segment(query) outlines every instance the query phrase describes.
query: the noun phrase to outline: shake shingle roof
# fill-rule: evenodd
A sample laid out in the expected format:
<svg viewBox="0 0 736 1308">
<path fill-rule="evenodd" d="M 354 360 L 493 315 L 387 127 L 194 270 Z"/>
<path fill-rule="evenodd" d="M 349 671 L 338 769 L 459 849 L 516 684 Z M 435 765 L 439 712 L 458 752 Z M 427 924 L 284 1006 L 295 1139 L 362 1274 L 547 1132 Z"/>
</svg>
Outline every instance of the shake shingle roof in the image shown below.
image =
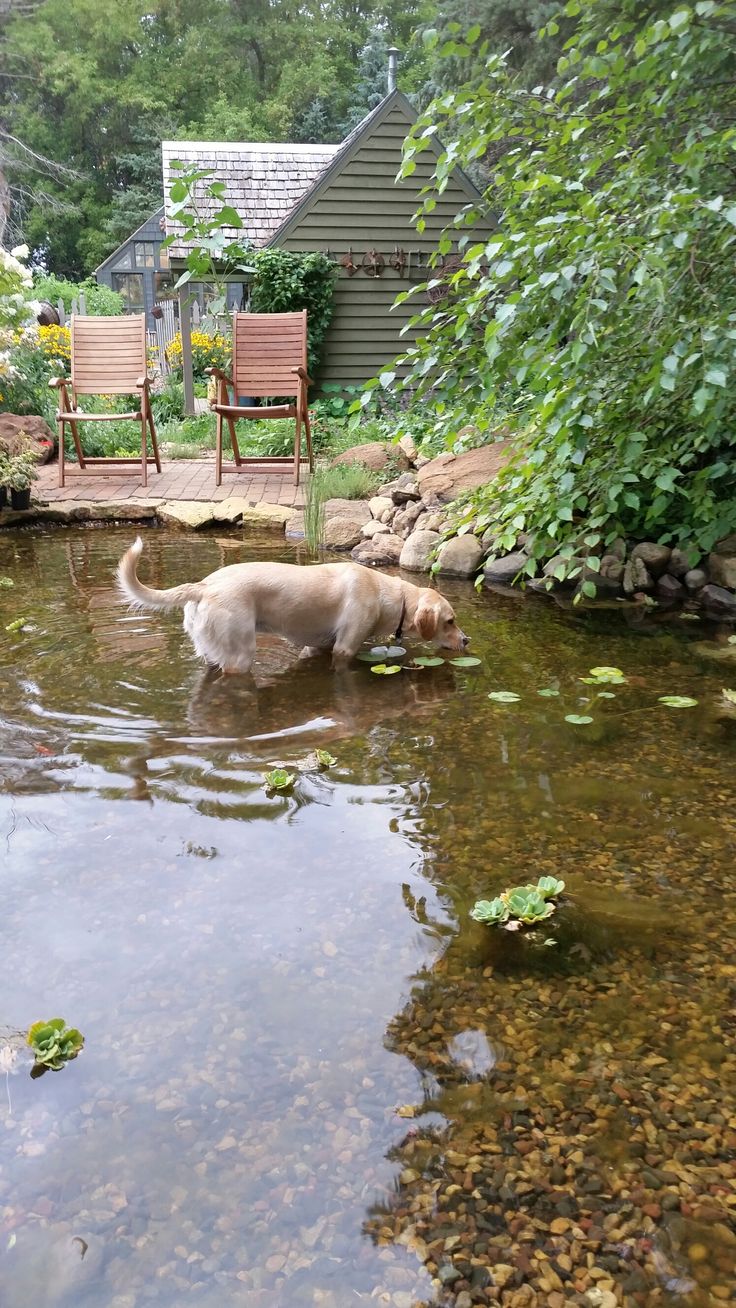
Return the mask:
<svg viewBox="0 0 736 1308">
<path fill-rule="evenodd" d="M 224 233 L 227 240 L 247 239 L 258 247 L 264 246 L 306 193 L 315 183 L 341 149 L 342 145 L 313 145 L 278 143 L 236 143 L 165 141 L 162 146 L 167 235 L 180 233 L 181 229 L 170 217 L 169 188 L 178 175 L 171 162 L 177 160 L 211 171 L 212 178 L 225 183 L 227 190 L 222 202 L 232 205 L 243 219 L 243 229 L 225 228 Z M 221 205 L 202 194 L 205 183 L 194 189 L 200 213 L 210 217 Z M 172 257 L 180 256 L 186 252 L 186 243 L 177 241 L 171 248 Z"/>
</svg>

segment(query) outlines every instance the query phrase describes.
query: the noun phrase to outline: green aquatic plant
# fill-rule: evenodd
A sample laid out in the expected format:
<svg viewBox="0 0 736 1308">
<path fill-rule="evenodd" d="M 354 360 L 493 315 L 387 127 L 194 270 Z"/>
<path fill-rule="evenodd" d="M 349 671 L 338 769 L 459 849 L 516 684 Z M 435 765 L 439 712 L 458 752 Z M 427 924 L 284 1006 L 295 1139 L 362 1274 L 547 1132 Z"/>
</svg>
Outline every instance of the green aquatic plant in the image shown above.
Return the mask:
<svg viewBox="0 0 736 1308">
<path fill-rule="evenodd" d="M 543 688 L 537 690 L 537 695 L 546 698 L 559 697 L 560 691 L 554 688 Z"/>
<path fill-rule="evenodd" d="M 401 666 L 397 664 L 389 665 L 382 663 L 372 664 L 369 671 L 378 675 L 387 676 L 401 672 Z"/>
<path fill-rule="evenodd" d="M 590 676 L 580 678 L 585 684 L 598 685 L 612 684 L 621 685 L 626 683 L 626 678 L 623 672 L 618 668 L 606 666 L 601 666 L 590 669 Z"/>
<path fill-rule="evenodd" d="M 8 624 L 5 629 L 7 633 L 17 633 L 23 630 L 29 620 L 24 617 L 20 617 Z"/>
<path fill-rule="evenodd" d="M 270 791 L 282 793 L 289 791 L 292 787 L 296 779 L 294 774 L 283 768 L 277 768 L 263 774 L 265 788 Z"/>
<path fill-rule="evenodd" d="M 27 1042 L 33 1051 L 34 1059 L 34 1069 L 59 1070 L 68 1062 L 77 1057 L 84 1045 L 84 1038 L 76 1028 L 67 1028 L 65 1020 L 61 1018 L 54 1018 L 47 1021 L 36 1022 L 30 1028 L 27 1035 Z"/>
<path fill-rule="evenodd" d="M 569 714 L 563 719 L 567 722 L 574 725 L 586 725 L 591 724 L 594 720 L 592 716 L 588 715 Z"/>
<path fill-rule="evenodd" d="M 658 697 L 658 702 L 670 708 L 682 709 L 696 706 L 699 703 L 697 699 L 688 696 L 667 695 Z"/>
<path fill-rule="evenodd" d="M 513 703 L 519 701 L 521 697 L 516 692 L 502 691 L 495 691 L 488 694 L 488 699 L 498 703 Z"/>
<path fill-rule="evenodd" d="M 337 764 L 337 758 L 327 751 L 318 749 L 315 752 L 318 767 L 322 769 L 329 769 Z"/>
<path fill-rule="evenodd" d="M 0 588 L 5 589 L 13 588 L 14 584 L 13 580 L 9 577 L 4 576 L 0 578 Z"/>
<path fill-rule="evenodd" d="M 438 656 L 418 656 L 413 659 L 412 666 L 417 667 L 434 667 L 443 665 L 445 661 L 444 659 Z"/>
<path fill-rule="evenodd" d="M 557 909 L 553 901 L 561 895 L 565 887 L 565 882 L 551 876 L 539 877 L 537 884 L 526 884 L 507 889 L 494 899 L 477 901 L 469 915 L 475 920 L 486 925 L 499 925 L 510 931 L 517 931 L 523 926 L 532 926 L 550 916 Z"/>
<path fill-rule="evenodd" d="M 481 659 L 474 656 L 462 656 L 448 661 L 452 667 L 456 667 L 467 668 L 481 665 Z"/>
</svg>

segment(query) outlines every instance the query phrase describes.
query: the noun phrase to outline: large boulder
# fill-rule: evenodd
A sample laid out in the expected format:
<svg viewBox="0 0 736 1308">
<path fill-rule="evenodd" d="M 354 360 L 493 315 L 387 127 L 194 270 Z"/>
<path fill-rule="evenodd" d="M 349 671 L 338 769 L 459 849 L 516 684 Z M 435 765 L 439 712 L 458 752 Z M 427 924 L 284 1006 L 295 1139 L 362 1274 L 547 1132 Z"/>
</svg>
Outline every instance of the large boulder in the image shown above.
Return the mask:
<svg viewBox="0 0 736 1308">
<path fill-rule="evenodd" d="M 639 593 L 650 593 L 653 589 L 654 583 L 643 559 L 639 556 L 631 557 L 625 565 L 623 576 L 623 585 L 624 593 L 628 596 Z"/>
<path fill-rule="evenodd" d="M 440 544 L 441 538 L 438 532 L 427 530 L 419 530 L 412 533 L 404 543 L 399 560 L 400 567 L 408 571 L 425 572 L 429 571 L 435 552 Z"/>
<path fill-rule="evenodd" d="M 730 591 L 717 585 L 709 584 L 702 588 L 699 593 L 699 598 L 708 616 L 736 619 L 736 595 Z"/>
<path fill-rule="evenodd" d="M 445 575 L 464 577 L 470 576 L 476 572 L 483 558 L 483 551 L 479 540 L 471 534 L 455 537 L 445 542 L 440 548 L 438 555 L 438 571 Z"/>
<path fill-rule="evenodd" d="M 670 547 L 653 542 L 644 542 L 634 546 L 630 558 L 641 560 L 651 576 L 656 578 L 663 574 L 667 569 L 672 553 Z"/>
<path fill-rule="evenodd" d="M 39 416 L 0 413 L 0 449 L 11 455 L 18 453 L 27 439 L 40 463 L 45 463 L 52 457 L 55 447 L 54 434 L 45 419 Z"/>
<path fill-rule="evenodd" d="M 487 560 L 484 569 L 484 576 L 486 583 L 493 584 L 512 585 L 519 574 L 528 562 L 528 556 L 519 552 L 514 552 L 502 557 Z"/>
<path fill-rule="evenodd" d="M 361 530 L 361 534 L 364 539 L 369 539 L 376 535 L 385 534 L 389 534 L 391 530 L 389 526 L 372 518 L 368 523 L 364 524 Z"/>
<path fill-rule="evenodd" d="M 340 516 L 326 520 L 322 533 L 322 545 L 328 548 L 339 549 L 351 549 L 362 540 L 362 525 L 361 521 Z"/>
<path fill-rule="evenodd" d="M 711 579 L 716 585 L 730 589 L 736 589 L 736 532 L 720 541 L 716 544 L 708 559 L 708 570 Z"/>
<path fill-rule="evenodd" d="M 390 533 L 375 535 L 372 539 L 360 542 L 351 552 L 351 557 L 357 562 L 365 565 L 377 567 L 394 566 L 398 564 L 404 543 L 401 538 Z"/>
<path fill-rule="evenodd" d="M 388 454 L 384 442 L 369 442 L 364 444 L 357 445 L 344 451 L 332 460 L 332 466 L 344 464 L 358 464 L 374 471 L 382 471 L 388 461 Z"/>
<path fill-rule="evenodd" d="M 416 471 L 422 497 L 426 499 L 432 493 L 443 504 L 452 500 L 463 491 L 473 489 L 494 479 L 511 457 L 512 449 L 510 442 L 501 441 L 456 455 L 445 452 Z"/>
<path fill-rule="evenodd" d="M 366 501 L 334 498 L 324 501 L 324 510 L 325 520 L 340 517 L 347 518 L 358 522 L 362 525 L 370 520 L 372 516 L 369 505 Z"/>
</svg>

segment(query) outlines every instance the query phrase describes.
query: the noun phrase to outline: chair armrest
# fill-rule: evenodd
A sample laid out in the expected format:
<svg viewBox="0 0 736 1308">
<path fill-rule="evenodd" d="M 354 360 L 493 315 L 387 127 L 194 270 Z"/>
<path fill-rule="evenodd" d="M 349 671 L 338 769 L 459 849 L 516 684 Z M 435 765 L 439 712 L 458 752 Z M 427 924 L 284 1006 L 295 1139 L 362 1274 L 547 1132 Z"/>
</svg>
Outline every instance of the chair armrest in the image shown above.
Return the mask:
<svg viewBox="0 0 736 1308">
<path fill-rule="evenodd" d="M 151 379 L 146 375 L 145 375 L 138 378 L 136 382 L 136 389 L 142 389 L 151 385 Z"/>
<path fill-rule="evenodd" d="M 70 379 L 62 377 L 54 377 L 49 380 L 48 384 L 51 389 L 64 389 L 67 385 Z"/>
<path fill-rule="evenodd" d="M 313 379 L 308 375 L 307 370 L 300 366 L 299 367 L 292 369 L 292 373 L 296 375 L 305 382 L 307 386 L 314 384 Z"/>
<path fill-rule="evenodd" d="M 226 383 L 227 385 L 232 386 L 234 381 L 222 370 L 213 366 L 205 369 L 205 375 L 216 378 Z"/>
</svg>

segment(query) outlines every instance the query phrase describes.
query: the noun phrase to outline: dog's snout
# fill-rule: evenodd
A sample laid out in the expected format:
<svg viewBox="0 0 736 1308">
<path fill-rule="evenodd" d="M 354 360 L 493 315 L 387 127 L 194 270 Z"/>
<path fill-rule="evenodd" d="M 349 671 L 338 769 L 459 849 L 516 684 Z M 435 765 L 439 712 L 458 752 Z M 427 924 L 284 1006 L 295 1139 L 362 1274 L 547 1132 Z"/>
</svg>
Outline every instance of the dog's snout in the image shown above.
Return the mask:
<svg viewBox="0 0 736 1308">
<path fill-rule="evenodd" d="M 471 637 L 468 636 L 463 633 L 462 639 L 463 647 L 467 647 L 471 641 Z"/>
</svg>

